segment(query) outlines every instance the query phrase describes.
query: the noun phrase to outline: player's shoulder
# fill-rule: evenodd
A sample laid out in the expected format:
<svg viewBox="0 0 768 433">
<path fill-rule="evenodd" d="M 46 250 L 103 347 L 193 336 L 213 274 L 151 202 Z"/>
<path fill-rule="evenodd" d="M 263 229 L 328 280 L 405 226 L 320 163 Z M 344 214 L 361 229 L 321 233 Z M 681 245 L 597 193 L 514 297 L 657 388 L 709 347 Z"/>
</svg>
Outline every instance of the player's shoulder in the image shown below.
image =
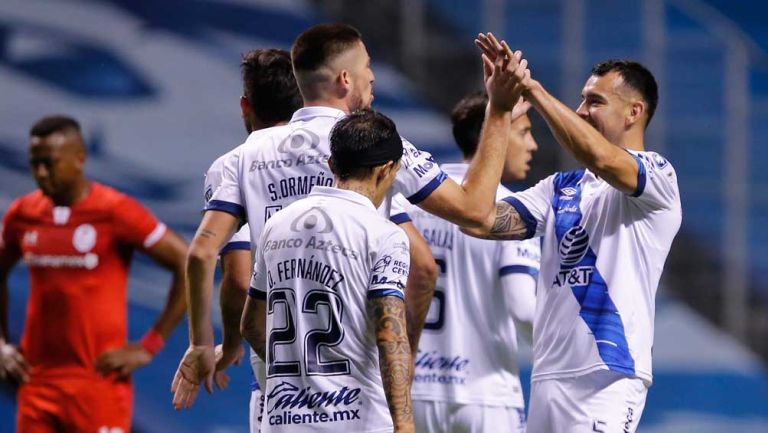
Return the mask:
<svg viewBox="0 0 768 433">
<path fill-rule="evenodd" d="M 646 165 L 646 169 L 651 168 L 658 170 L 675 172 L 674 167 L 670 161 L 665 157 L 658 153 L 653 151 L 638 151 L 630 150 L 629 152 L 634 155 L 641 159 Z"/>
<path fill-rule="evenodd" d="M 91 196 L 89 201 L 95 210 L 106 213 L 113 214 L 131 209 L 135 209 L 138 207 L 144 207 L 139 200 L 132 196 L 113 187 L 96 182 L 91 182 Z"/>
<path fill-rule="evenodd" d="M 214 174 L 222 172 L 227 161 L 234 155 L 239 147 L 237 148 L 233 149 L 221 155 L 214 160 L 209 167 L 206 173 L 206 177 L 209 177 Z"/>
<path fill-rule="evenodd" d="M 8 218 L 18 217 L 22 216 L 29 217 L 34 217 L 40 215 L 43 211 L 44 208 L 50 207 L 50 199 L 43 194 L 41 190 L 37 189 L 14 199 L 9 206 L 5 213 Z"/>
</svg>

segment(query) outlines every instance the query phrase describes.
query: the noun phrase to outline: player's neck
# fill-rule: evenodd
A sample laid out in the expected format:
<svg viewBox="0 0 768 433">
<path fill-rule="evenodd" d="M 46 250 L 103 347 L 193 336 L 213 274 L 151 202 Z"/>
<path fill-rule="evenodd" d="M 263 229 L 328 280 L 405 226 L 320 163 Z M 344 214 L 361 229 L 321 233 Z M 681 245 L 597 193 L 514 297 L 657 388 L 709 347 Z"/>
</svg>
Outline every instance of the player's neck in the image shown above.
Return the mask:
<svg viewBox="0 0 768 433">
<path fill-rule="evenodd" d="M 56 206 L 65 206 L 70 207 L 72 206 L 86 197 L 90 189 L 90 182 L 85 178 L 81 178 L 68 190 L 51 196 L 51 199 Z"/>
<path fill-rule="evenodd" d="M 375 186 L 371 182 L 355 179 L 348 179 L 343 181 L 338 179 L 336 187 L 340 189 L 352 191 L 364 196 L 368 198 L 377 208 L 380 204 L 383 198 L 378 196 Z"/>
<path fill-rule="evenodd" d="M 633 130 L 628 132 L 623 136 L 621 141 L 620 146 L 628 150 L 639 151 L 645 151 L 644 142 L 644 131 L 637 131 Z"/>
<path fill-rule="evenodd" d="M 342 111 L 348 114 L 350 113 L 349 108 L 347 104 L 344 99 L 326 98 L 321 99 L 311 100 L 304 100 L 304 107 L 328 107 L 337 109 Z"/>
</svg>

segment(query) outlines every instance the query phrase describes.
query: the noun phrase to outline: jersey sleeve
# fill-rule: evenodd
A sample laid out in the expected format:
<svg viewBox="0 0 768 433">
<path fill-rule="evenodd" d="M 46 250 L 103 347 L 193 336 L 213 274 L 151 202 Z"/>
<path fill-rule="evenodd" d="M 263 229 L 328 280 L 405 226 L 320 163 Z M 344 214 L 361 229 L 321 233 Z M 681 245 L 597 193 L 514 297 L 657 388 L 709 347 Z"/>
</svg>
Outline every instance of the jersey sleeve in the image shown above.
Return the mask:
<svg viewBox="0 0 768 433">
<path fill-rule="evenodd" d="M 16 255 L 20 254 L 21 251 L 19 239 L 20 234 L 16 226 L 15 221 L 20 201 L 16 200 L 11 205 L 3 218 L 2 223 L 0 223 L 0 249 Z"/>
<path fill-rule="evenodd" d="M 428 152 L 421 151 L 408 141 L 403 138 L 403 156 L 401 162 L 401 166 L 392 189 L 405 196 L 410 203 L 416 204 L 422 201 L 427 197 L 448 178 L 447 174 L 443 171 Z"/>
<path fill-rule="evenodd" d="M 525 239 L 543 235 L 546 227 L 546 220 L 551 204 L 554 188 L 553 186 L 554 174 L 540 181 L 536 185 L 521 192 L 515 193 L 503 199 L 502 201 L 509 203 L 517 212 L 522 218 L 527 228 Z"/>
<path fill-rule="evenodd" d="M 540 258 L 541 256 L 539 239 L 529 239 L 522 241 L 506 241 L 500 242 L 500 256 L 498 262 L 498 267 L 499 277 L 514 274 L 523 274 L 530 275 L 534 281 L 537 279 L 540 268 Z"/>
<path fill-rule="evenodd" d="M 205 210 L 215 210 L 229 213 L 243 221 L 247 221 L 242 192 L 240 187 L 241 165 L 242 156 L 240 147 L 234 151 L 224 160 L 221 172 L 221 182 L 218 188 L 212 189 L 210 200 L 206 204 Z"/>
<path fill-rule="evenodd" d="M 214 162 L 206 173 L 204 183 L 204 202 L 206 207 L 210 201 L 214 192 L 220 187 L 222 180 L 222 163 L 227 160 L 227 154 Z M 222 256 L 232 251 L 241 250 L 250 250 L 251 246 L 249 226 L 245 224 L 237 231 L 222 249 L 219 254 Z"/>
<path fill-rule="evenodd" d="M 412 221 L 412 220 L 409 214 L 413 205 L 412 206 L 402 194 L 398 194 L 393 197 L 392 202 L 389 219 L 394 223 L 399 225 L 408 222 Z"/>
<path fill-rule="evenodd" d="M 215 161 L 211 166 L 206 173 L 204 177 L 204 202 L 203 209 L 205 209 L 213 196 L 213 192 L 217 190 L 221 184 L 222 176 L 221 170 L 216 167 L 218 161 Z"/>
<path fill-rule="evenodd" d="M 156 219 L 154 215 L 145 207 L 133 198 L 124 195 L 114 210 L 115 214 L 114 221 L 114 228 L 117 238 L 123 242 L 136 247 L 144 249 L 148 249 L 154 246 L 166 234 L 167 230 L 166 225 Z"/>
<path fill-rule="evenodd" d="M 221 250 L 220 255 L 222 256 L 230 252 L 240 250 L 246 250 L 250 251 L 251 247 L 250 233 L 250 229 L 248 224 L 246 224 L 238 230 Z"/>
<path fill-rule="evenodd" d="M 630 196 L 636 201 L 652 210 L 680 208 L 679 192 L 676 173 L 671 163 L 656 152 L 630 152 L 638 164 L 637 190 Z"/>
<path fill-rule="evenodd" d="M 405 233 L 401 230 L 393 227 L 390 233 L 386 235 L 380 240 L 371 274 L 367 297 L 369 299 L 386 296 L 393 296 L 404 299 L 404 290 L 408 276 L 410 264 L 409 242 Z"/>
</svg>

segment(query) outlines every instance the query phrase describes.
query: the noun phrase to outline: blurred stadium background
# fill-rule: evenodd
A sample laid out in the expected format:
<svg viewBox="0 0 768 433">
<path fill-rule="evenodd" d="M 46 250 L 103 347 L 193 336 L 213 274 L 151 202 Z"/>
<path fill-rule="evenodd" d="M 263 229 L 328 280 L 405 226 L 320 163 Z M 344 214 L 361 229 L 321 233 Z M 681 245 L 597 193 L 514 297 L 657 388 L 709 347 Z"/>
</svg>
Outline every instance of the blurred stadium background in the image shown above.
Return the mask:
<svg viewBox="0 0 768 433">
<path fill-rule="evenodd" d="M 592 63 L 611 57 L 631 57 L 646 63 L 659 79 L 661 102 L 646 143 L 669 158 L 677 168 L 685 215 L 659 291 L 654 354 L 655 382 L 651 388 L 640 431 L 648 433 L 708 432 L 768 432 L 768 283 L 764 277 L 768 268 L 768 110 L 768 3 L 761 1 L 691 0 L 234 0 L 117 0 L 85 1 L 2 0 L 0 9 L 0 209 L 4 213 L 13 198 L 35 188 L 28 171 L 26 150 L 28 127 L 45 113 L 69 113 L 82 121 L 89 149 L 88 175 L 138 197 L 165 221 L 190 239 L 197 224 L 202 203 L 202 175 L 213 158 L 242 142 L 245 136 L 237 104 L 240 91 L 239 54 L 255 47 L 288 47 L 296 35 L 311 24 L 329 20 L 349 22 L 361 29 L 374 59 L 376 108 L 393 117 L 402 133 L 418 146 L 433 152 L 441 163 L 457 159 L 446 114 L 463 93 L 480 88 L 480 64 L 471 40 L 478 31 L 494 31 L 525 52 L 538 79 L 573 107 Z M 234 369 L 230 389 L 213 397 L 202 396 L 192 411 L 173 412 L 170 402 L 170 378 L 186 345 L 187 331 L 182 326 L 153 363 L 135 374 L 135 432 L 247 432 L 248 367 Z M 137 256 L 130 281 L 130 335 L 136 339 L 151 325 L 165 294 L 167 276 Z M 540 145 L 530 182 L 575 163 L 552 140 L 541 120 L 534 115 L 535 133 Z M 27 285 L 25 268 L 19 266 L 11 277 L 11 338 L 17 342 L 23 323 Z M 14 392 L 7 384 L 0 386 L 0 432 L 13 432 Z M 531 366 L 524 361 L 526 381 Z"/>
</svg>

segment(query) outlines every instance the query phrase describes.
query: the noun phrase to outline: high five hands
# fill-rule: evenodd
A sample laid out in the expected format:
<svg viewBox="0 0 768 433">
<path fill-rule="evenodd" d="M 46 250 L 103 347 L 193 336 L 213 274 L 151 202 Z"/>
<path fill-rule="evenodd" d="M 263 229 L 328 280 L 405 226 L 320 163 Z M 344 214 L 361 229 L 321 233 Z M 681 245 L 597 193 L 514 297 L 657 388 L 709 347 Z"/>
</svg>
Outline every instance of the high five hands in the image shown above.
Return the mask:
<svg viewBox="0 0 768 433">
<path fill-rule="evenodd" d="M 530 88 L 533 82 L 527 60 L 523 58 L 521 51 L 512 51 L 505 41 L 499 42 L 492 33 L 478 34 L 475 43 L 480 50 L 483 63 L 484 82 L 489 98 L 489 105 L 491 109 L 506 112 L 512 111 L 513 120 L 526 113 L 530 107 L 529 103 L 522 98 L 522 94 Z"/>
</svg>

